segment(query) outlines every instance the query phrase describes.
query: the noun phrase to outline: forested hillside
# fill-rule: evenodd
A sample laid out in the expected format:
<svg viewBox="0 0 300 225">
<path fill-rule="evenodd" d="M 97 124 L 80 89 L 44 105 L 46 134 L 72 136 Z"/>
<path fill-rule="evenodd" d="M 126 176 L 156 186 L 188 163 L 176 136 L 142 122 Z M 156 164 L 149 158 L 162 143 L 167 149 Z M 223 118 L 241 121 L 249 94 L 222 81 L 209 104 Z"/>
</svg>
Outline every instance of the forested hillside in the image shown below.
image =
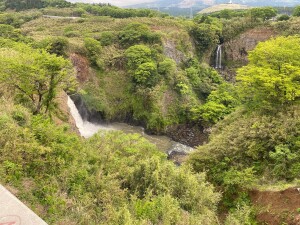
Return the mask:
<svg viewBox="0 0 300 225">
<path fill-rule="evenodd" d="M 299 7 L 295 8 L 293 16 L 279 15 L 276 9 L 268 7 L 237 11 L 224 10 L 210 15 L 199 15 L 192 20 L 173 17 L 147 9 L 122 9 L 105 4 L 72 4 L 62 0 L 17 1 L 1 1 L 0 32 L 0 181 L 39 215 L 50 224 L 224 224 L 228 225 L 249 224 L 297 224 L 300 205 L 290 204 L 289 208 L 258 205 L 257 198 L 263 191 L 275 191 L 299 187 L 300 157 L 299 147 L 300 46 Z M 148 133 L 168 135 L 174 139 L 197 149 L 178 166 L 168 160 L 168 156 L 138 134 L 125 134 L 119 131 L 102 131 L 87 139 L 81 138 L 70 120 L 64 92 L 86 105 L 90 120 L 107 123 L 116 121 L 143 126 Z"/>
</svg>

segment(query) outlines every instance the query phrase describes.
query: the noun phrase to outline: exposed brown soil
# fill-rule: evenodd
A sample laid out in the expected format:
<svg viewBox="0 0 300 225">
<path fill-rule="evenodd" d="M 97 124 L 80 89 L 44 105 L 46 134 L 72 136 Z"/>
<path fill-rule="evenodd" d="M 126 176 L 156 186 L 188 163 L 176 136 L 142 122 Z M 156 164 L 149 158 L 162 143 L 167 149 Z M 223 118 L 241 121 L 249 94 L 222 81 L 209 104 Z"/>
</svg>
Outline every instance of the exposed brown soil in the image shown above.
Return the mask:
<svg viewBox="0 0 300 225">
<path fill-rule="evenodd" d="M 78 54 L 74 53 L 73 52 L 70 56 L 70 59 L 72 63 L 76 70 L 76 72 L 77 80 L 81 83 L 82 83 L 88 80 L 89 76 L 89 63 L 88 59 Z"/>
<path fill-rule="evenodd" d="M 262 224 L 267 225 L 279 225 L 283 224 L 296 225 L 300 225 L 300 213 L 296 210 L 300 209 L 300 192 L 295 188 L 291 188 L 281 191 L 262 191 L 254 190 L 250 192 L 250 196 L 252 203 L 260 210 L 257 216 L 257 220 Z"/>
</svg>

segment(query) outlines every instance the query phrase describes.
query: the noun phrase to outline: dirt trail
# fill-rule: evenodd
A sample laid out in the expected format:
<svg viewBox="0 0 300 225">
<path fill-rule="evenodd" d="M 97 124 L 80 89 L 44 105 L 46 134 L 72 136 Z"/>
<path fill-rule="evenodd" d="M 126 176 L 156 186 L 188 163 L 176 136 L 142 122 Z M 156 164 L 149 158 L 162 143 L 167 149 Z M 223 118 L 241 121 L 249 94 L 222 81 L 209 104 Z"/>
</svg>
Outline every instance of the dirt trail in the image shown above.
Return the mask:
<svg viewBox="0 0 300 225">
<path fill-rule="evenodd" d="M 294 188 L 290 188 L 282 191 L 262 191 L 254 190 L 250 192 L 250 197 L 254 205 L 259 208 L 260 212 L 257 216 L 257 220 L 262 224 L 269 225 L 279 225 L 283 224 L 296 225 L 300 225 L 300 212 L 297 211 L 300 210 L 300 189 Z"/>
</svg>

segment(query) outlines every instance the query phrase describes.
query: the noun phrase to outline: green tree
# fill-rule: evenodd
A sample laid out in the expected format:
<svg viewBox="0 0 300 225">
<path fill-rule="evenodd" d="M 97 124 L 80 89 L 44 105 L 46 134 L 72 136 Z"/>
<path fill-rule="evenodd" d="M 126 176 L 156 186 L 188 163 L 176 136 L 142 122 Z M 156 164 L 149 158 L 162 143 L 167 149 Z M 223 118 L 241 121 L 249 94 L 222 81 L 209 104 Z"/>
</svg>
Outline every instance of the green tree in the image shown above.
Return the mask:
<svg viewBox="0 0 300 225">
<path fill-rule="evenodd" d="M 268 20 L 277 15 L 277 10 L 272 7 L 263 7 L 261 8 L 253 8 L 249 10 L 249 13 L 252 20 L 255 21 L 259 19 L 262 19 L 264 21 Z"/>
<path fill-rule="evenodd" d="M 222 25 L 219 21 L 218 19 L 210 17 L 204 16 L 200 16 L 202 17 L 196 17 L 194 21 L 196 21 L 195 22 L 190 31 L 190 33 L 194 39 L 196 43 L 196 46 L 198 50 L 200 55 L 203 56 L 204 53 L 211 48 L 216 46 L 217 43 L 219 43 L 219 39 L 221 35 L 222 29 Z"/>
<path fill-rule="evenodd" d="M 34 112 L 36 114 L 43 112 L 47 113 L 51 108 L 54 100 L 59 89 L 70 87 L 74 81 L 73 78 L 73 71 L 69 62 L 61 57 L 59 57 L 50 54 L 43 50 L 35 50 L 23 44 L 17 43 L 9 43 L 14 46 L 11 48 L 4 47 L 0 48 L 0 67 L 3 68 L 0 72 L 0 82 L 8 85 L 30 101 Z"/>
<path fill-rule="evenodd" d="M 300 96 L 300 55 L 298 54 L 300 51 L 300 38 L 296 36 L 295 37 L 289 36 L 291 37 L 281 37 L 258 44 L 255 50 L 250 53 L 249 57 L 250 63 L 246 66 L 238 70 L 237 81 L 239 81 L 239 87 L 241 95 L 246 103 L 252 107 L 259 108 L 276 106 L 291 103 Z"/>
<path fill-rule="evenodd" d="M 300 6 L 299 6 L 295 7 L 295 8 L 293 12 L 293 16 L 298 17 L 300 16 Z"/>
</svg>

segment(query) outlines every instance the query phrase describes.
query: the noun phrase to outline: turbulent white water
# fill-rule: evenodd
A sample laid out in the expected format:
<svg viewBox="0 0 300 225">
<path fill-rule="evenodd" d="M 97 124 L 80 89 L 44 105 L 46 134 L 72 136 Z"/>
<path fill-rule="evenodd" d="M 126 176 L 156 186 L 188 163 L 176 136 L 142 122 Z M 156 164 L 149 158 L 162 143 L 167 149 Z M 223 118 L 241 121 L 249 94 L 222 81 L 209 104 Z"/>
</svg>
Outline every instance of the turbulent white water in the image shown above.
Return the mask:
<svg viewBox="0 0 300 225">
<path fill-rule="evenodd" d="M 67 103 L 70 109 L 70 112 L 75 121 L 77 127 L 80 133 L 83 137 L 88 138 L 100 131 L 105 131 L 120 130 L 126 133 L 136 133 L 140 134 L 154 144 L 161 150 L 170 154 L 171 152 L 186 153 L 191 153 L 194 149 L 190 147 L 174 141 L 169 138 L 170 137 L 165 136 L 153 135 L 149 135 L 144 133 L 144 128 L 136 126 L 132 126 L 124 123 L 116 123 L 102 124 L 92 123 L 88 121 L 83 120 L 77 108 L 72 99 L 68 95 L 68 101 Z"/>
<path fill-rule="evenodd" d="M 222 45 L 218 45 L 216 55 L 216 63 L 215 68 L 217 69 L 221 69 L 222 67 Z"/>
<path fill-rule="evenodd" d="M 68 100 L 67 103 L 70 109 L 70 112 L 75 121 L 77 127 L 80 133 L 83 137 L 88 138 L 92 136 L 100 130 L 115 130 L 111 127 L 92 123 L 88 121 L 84 121 L 81 116 L 72 99 L 68 96 Z"/>
</svg>

